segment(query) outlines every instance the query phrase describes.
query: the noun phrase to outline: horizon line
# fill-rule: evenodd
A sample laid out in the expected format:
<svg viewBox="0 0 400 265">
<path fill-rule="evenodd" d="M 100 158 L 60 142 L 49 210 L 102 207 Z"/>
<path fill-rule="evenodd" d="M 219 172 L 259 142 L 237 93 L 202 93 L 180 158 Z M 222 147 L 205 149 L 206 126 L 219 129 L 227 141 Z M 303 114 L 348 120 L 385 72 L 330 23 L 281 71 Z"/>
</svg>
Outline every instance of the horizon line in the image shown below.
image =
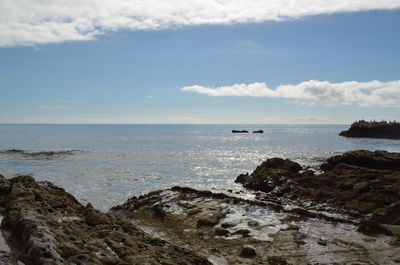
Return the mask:
<svg viewBox="0 0 400 265">
<path fill-rule="evenodd" d="M 0 123 L 0 125 L 349 125 L 352 123 Z"/>
</svg>

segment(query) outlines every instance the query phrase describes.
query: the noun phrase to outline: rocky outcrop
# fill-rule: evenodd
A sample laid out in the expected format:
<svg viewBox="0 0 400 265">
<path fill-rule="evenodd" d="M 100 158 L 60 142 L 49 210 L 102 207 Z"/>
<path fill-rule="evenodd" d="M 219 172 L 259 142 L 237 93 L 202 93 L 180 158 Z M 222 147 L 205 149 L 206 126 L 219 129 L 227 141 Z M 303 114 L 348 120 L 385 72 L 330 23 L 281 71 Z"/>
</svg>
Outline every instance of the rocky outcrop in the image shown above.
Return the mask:
<svg viewBox="0 0 400 265">
<path fill-rule="evenodd" d="M 232 130 L 232 133 L 249 133 L 249 131 L 245 130 Z"/>
<path fill-rule="evenodd" d="M 235 181 L 237 183 L 241 183 L 245 187 L 250 189 L 257 190 L 265 192 L 269 192 L 287 180 L 287 178 L 294 177 L 294 175 L 298 175 L 302 167 L 297 163 L 294 162 L 287 159 L 276 158 L 272 158 L 265 161 L 259 166 L 254 170 L 252 174 L 242 174 L 237 177 Z"/>
<path fill-rule="evenodd" d="M 362 150 L 347 152 L 341 155 L 329 158 L 320 168 L 325 171 L 321 174 L 316 174 L 312 171 L 308 170 L 301 171 L 300 165 L 291 161 L 278 158 L 269 159 L 256 168 L 253 173 L 239 176 L 236 181 L 253 190 L 264 191 L 257 196 L 263 200 L 278 201 L 290 201 L 311 208 L 320 208 L 330 212 L 334 211 L 347 214 L 354 217 L 363 218 L 379 223 L 400 225 L 400 173 L 399 162 L 400 154 L 381 151 L 371 152 Z"/>
<path fill-rule="evenodd" d="M 363 120 L 359 120 L 361 121 L 354 122 L 348 130 L 343 131 L 339 134 L 340 136 L 351 137 L 374 138 L 400 139 L 400 123 L 396 122 L 388 122 L 384 121 L 378 122 L 374 121 L 368 122 Z"/>
<path fill-rule="evenodd" d="M 253 131 L 253 133 L 256 133 L 261 134 L 265 132 L 262 130 L 255 130 L 257 131 Z"/>
<path fill-rule="evenodd" d="M 241 199 L 223 194 L 195 190 L 189 188 L 176 187 L 166 190 L 153 192 L 139 197 L 133 197 L 125 203 L 110 210 L 111 214 L 129 222 L 133 222 L 139 227 L 176 245 L 184 247 L 207 258 L 215 264 L 288 264 L 292 265 L 323 264 L 393 264 L 400 256 L 400 245 L 397 240 L 397 235 L 393 235 L 389 229 L 381 225 L 370 222 L 363 222 L 357 232 L 358 222 L 332 217 L 298 208 L 285 209 L 281 205 L 272 203 Z M 294 165 L 290 163 L 285 163 L 288 169 L 292 169 Z"/>
<path fill-rule="evenodd" d="M 194 253 L 166 242 L 160 239 L 149 236 L 135 226 L 129 223 L 94 209 L 90 204 L 86 206 L 81 205 L 74 197 L 63 190 L 47 183 L 39 184 L 30 176 L 20 176 L 9 180 L 0 177 L 0 213 L 4 217 L 1 226 L 3 233 L 7 235 L 6 239 L 14 248 L 14 252 L 18 254 L 18 259 L 27 265 L 34 264 L 138 264 L 210 264 L 206 259 Z"/>
<path fill-rule="evenodd" d="M 363 150 L 356 150 L 354 151 L 350 151 L 340 155 L 335 156 L 328 158 L 326 163 L 324 163 L 319 167 L 324 171 L 328 171 L 333 169 L 340 163 L 349 165 L 362 167 L 372 169 L 393 170 L 400 171 L 400 153 L 396 153 L 379 150 L 374 152 Z"/>
</svg>

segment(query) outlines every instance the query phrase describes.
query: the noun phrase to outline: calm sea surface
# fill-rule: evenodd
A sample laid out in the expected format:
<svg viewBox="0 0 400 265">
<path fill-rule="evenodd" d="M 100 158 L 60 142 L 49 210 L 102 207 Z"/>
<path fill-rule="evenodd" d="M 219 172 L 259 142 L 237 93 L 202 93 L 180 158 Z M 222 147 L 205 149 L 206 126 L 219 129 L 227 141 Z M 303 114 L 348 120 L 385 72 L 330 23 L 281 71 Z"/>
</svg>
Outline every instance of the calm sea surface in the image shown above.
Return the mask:
<svg viewBox="0 0 400 265">
<path fill-rule="evenodd" d="M 359 149 L 376 150 L 384 150 L 400 152 L 400 141 L 377 139 L 355 139 L 339 137 L 339 132 L 349 127 L 342 125 L 167 125 L 0 125 L 0 174 L 9 177 L 19 174 L 32 174 L 36 180 L 48 180 L 64 188 L 84 203 L 90 202 L 96 207 L 104 211 L 112 206 L 123 202 L 130 197 L 146 193 L 150 191 L 178 185 L 214 191 L 241 190 L 240 186 L 233 183 L 237 175 L 251 171 L 265 159 L 276 156 L 292 159 L 304 165 L 316 166 L 322 162 L 324 158 L 349 150 Z M 231 129 L 264 130 L 265 134 L 232 134 Z"/>
</svg>

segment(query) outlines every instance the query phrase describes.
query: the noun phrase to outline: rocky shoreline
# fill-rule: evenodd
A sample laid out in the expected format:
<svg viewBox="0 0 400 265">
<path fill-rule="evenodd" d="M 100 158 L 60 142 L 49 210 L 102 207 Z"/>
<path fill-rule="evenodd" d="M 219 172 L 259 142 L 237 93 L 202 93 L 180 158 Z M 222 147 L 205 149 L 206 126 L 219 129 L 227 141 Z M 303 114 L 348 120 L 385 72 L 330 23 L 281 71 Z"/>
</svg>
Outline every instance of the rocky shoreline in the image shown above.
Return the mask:
<svg viewBox="0 0 400 265">
<path fill-rule="evenodd" d="M 70 194 L 48 182 L 37 183 L 31 176 L 20 176 L 10 179 L 0 176 L 0 213 L 3 218 L 1 224 L 3 238 L 8 248 L 0 248 L 0 264 L 12 265 L 19 264 L 211 264 L 219 265 L 236 264 L 306 265 L 313 264 L 400 264 L 400 154 L 381 151 L 374 152 L 358 150 L 329 158 L 320 168 L 323 173 L 319 174 L 292 161 L 279 158 L 272 158 L 265 161 L 250 174 L 242 174 L 235 180 L 250 189 L 256 190 L 256 199 L 248 200 L 236 197 L 228 192 L 223 194 L 178 187 L 152 192 L 145 195 L 128 199 L 126 203 L 114 207 L 107 213 L 100 212 L 89 205 L 83 206 Z"/>
<path fill-rule="evenodd" d="M 6 241 L 11 249 L 9 253 L 2 251 L 0 264 L 83 264 L 199 264 L 211 264 L 207 259 L 185 249 L 178 247 L 160 239 L 151 236 L 129 223 L 95 209 L 89 204 L 85 206 L 81 205 L 74 197 L 62 189 L 46 183 L 42 184 L 38 183 L 31 176 L 20 176 L 9 180 L 0 177 L 0 210 L 3 217 L 1 228 Z"/>
</svg>

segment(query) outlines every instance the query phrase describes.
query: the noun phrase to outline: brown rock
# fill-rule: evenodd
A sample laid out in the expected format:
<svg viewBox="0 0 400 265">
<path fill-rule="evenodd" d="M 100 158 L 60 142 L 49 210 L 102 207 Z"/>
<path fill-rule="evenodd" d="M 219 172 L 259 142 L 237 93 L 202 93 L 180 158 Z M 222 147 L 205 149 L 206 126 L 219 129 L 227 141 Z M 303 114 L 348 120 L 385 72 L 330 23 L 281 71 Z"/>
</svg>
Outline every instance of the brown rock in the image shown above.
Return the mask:
<svg viewBox="0 0 400 265">
<path fill-rule="evenodd" d="M 256 255 L 256 251 L 254 247 L 247 245 L 245 246 L 243 246 L 240 253 L 240 256 L 248 258 L 254 258 Z"/>
</svg>

